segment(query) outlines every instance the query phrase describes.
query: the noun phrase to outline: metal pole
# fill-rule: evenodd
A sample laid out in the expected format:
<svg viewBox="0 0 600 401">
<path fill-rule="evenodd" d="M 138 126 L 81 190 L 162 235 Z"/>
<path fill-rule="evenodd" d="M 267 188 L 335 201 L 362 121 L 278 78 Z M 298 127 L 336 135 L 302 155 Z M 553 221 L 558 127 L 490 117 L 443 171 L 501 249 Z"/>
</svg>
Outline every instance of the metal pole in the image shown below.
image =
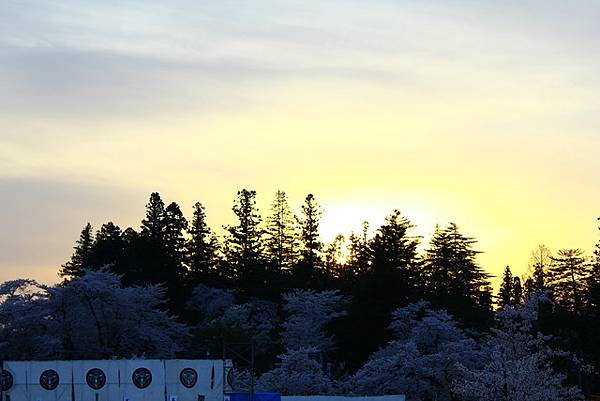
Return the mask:
<svg viewBox="0 0 600 401">
<path fill-rule="evenodd" d="M 254 344 L 251 340 L 250 347 L 251 345 L 251 361 L 250 372 L 251 376 L 250 395 L 250 400 L 248 401 L 254 401 Z"/>
</svg>

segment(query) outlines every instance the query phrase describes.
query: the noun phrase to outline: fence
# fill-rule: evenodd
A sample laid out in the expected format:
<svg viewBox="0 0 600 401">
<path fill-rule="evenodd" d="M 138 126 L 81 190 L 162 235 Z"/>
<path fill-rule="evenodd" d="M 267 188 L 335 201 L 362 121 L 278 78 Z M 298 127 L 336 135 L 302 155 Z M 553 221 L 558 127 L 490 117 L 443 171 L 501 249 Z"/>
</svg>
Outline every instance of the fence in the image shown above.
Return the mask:
<svg viewBox="0 0 600 401">
<path fill-rule="evenodd" d="M 223 360 L 81 360 L 79 361 L 5 361 L 0 376 L 0 391 L 2 391 L 2 401 L 223 401 L 224 386 L 223 381 Z"/>
</svg>

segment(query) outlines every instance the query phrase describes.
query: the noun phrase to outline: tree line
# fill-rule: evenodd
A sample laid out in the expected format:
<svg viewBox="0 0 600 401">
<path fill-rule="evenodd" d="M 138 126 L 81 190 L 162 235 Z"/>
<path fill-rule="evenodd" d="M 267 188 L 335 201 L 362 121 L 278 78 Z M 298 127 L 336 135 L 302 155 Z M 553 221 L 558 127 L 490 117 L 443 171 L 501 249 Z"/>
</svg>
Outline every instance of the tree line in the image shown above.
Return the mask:
<svg viewBox="0 0 600 401">
<path fill-rule="evenodd" d="M 515 277 L 507 266 L 499 293 L 493 296 L 488 274 L 477 263 L 476 239 L 463 234 L 455 223 L 436 228 L 424 251 L 419 253 L 421 238 L 413 234 L 414 225 L 398 210 L 393 211 L 371 237 L 366 222 L 361 233 L 353 233 L 346 239 L 339 235 L 331 244 L 324 244 L 318 235 L 322 210 L 313 194 L 306 195 L 298 217 L 293 214 L 284 191 L 278 191 L 264 220 L 256 205 L 256 192 L 244 189 L 238 192 L 232 208 L 237 223 L 224 227 L 225 235 L 220 239 L 206 222 L 206 211 L 201 203 L 195 203 L 191 220 L 186 219 L 177 203 L 165 204 L 158 193 L 151 194 L 140 229 L 128 228 L 123 230 L 110 221 L 95 231 L 89 223 L 83 228 L 71 258 L 59 271 L 65 287 L 92 271 L 106 270 L 119 276 L 123 287 L 163 286 L 166 296 L 164 308 L 180 323 L 192 328 L 192 340 L 181 352 L 188 357 L 219 355 L 222 341 L 250 340 L 263 342 L 257 361 L 259 371 L 269 371 L 279 360 L 276 356 L 286 347 L 265 332 L 255 316 L 269 322 L 272 331 L 281 332 L 281 325 L 274 323 L 290 314 L 284 309 L 285 297 L 297 290 L 325 293 L 333 290 L 344 299 L 344 313 L 328 321 L 322 329 L 335 336 L 335 346 L 321 348 L 321 357 L 333 364 L 341 375 L 362 369 L 373 354 L 394 340 L 393 312 L 426 299 L 430 309 L 447 311 L 461 328 L 471 333 L 487 333 L 496 326 L 494 309 L 521 308 L 532 295 L 546 293 L 552 306 L 543 310 L 536 328 L 551 337 L 551 343 L 596 367 L 600 366 L 600 353 L 593 344 L 600 333 L 600 240 L 590 258 L 580 250 L 560 250 L 555 254 L 542 245 L 533 252 L 528 273 L 522 277 Z M 598 386 L 596 376 L 583 369 L 561 366 L 571 379 L 588 393 Z M 196 305 L 209 303 L 208 294 L 220 294 L 217 299 L 229 299 L 235 313 L 222 308 L 218 319 Z M 248 317 L 240 324 L 239 313 Z"/>
<path fill-rule="evenodd" d="M 348 236 L 348 255 L 342 259 L 344 240 L 341 236 L 327 246 L 320 240 L 319 231 L 322 210 L 313 194 L 306 195 L 298 216 L 293 215 L 285 192 L 277 191 L 268 215 L 264 220 L 256 205 L 256 191 L 243 189 L 237 193 L 232 209 L 237 219 L 236 224 L 224 227 L 226 235 L 220 240 L 206 222 L 206 211 L 201 203 L 195 203 L 191 220 L 186 219 L 177 203 L 165 204 L 158 193 L 151 194 L 140 229 L 128 228 L 122 230 L 112 222 L 104 224 L 94 232 L 89 222 L 83 229 L 70 260 L 62 266 L 59 274 L 66 281 L 82 276 L 85 269 L 97 270 L 107 266 L 111 272 L 122 276 L 123 285 L 164 284 L 170 311 L 185 321 L 189 318 L 185 306 L 197 284 L 234 290 L 241 301 L 253 298 L 280 301 L 281 295 L 294 289 L 339 290 L 350 298 L 349 316 L 338 323 L 339 353 L 347 356 L 350 366 L 358 366 L 366 357 L 389 339 L 388 326 L 392 310 L 426 298 L 434 307 L 448 310 L 470 327 L 486 328 L 491 323 L 493 298 L 488 274 L 478 265 L 474 239 L 462 234 L 456 224 L 451 223 L 444 227 L 437 227 L 424 253 L 419 255 L 418 249 L 421 239 L 412 232 L 414 225 L 396 209 L 391 213 L 372 238 L 367 235 L 367 222 L 362 233 Z"/>
</svg>

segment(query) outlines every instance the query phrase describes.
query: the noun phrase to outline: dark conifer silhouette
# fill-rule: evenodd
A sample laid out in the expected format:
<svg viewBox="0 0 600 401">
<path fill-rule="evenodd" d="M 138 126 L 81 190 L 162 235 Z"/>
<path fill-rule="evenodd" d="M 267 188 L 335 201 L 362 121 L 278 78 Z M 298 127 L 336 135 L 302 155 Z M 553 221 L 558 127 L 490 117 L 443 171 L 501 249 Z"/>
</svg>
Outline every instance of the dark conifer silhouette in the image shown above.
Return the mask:
<svg viewBox="0 0 600 401">
<path fill-rule="evenodd" d="M 155 192 L 151 194 L 148 204 L 146 206 L 146 215 L 142 222 L 140 236 L 139 235 L 140 243 L 136 244 L 142 248 L 140 253 L 141 259 L 137 261 L 141 275 L 140 279 L 144 282 L 154 284 L 166 282 L 166 273 L 164 265 L 166 261 L 165 226 L 164 220 L 165 214 L 165 205 L 159 193 Z"/>
<path fill-rule="evenodd" d="M 87 223 L 81 232 L 79 239 L 78 239 L 74 248 L 74 252 L 69 261 L 62 265 L 62 267 L 59 272 L 59 276 L 63 277 L 64 280 L 67 281 L 74 278 L 83 276 L 85 273 L 83 269 L 88 268 L 91 263 L 91 257 L 94 238 L 91 224 Z"/>
<path fill-rule="evenodd" d="M 256 191 L 243 189 L 237 193 L 237 198 L 232 209 L 238 220 L 237 224 L 225 227 L 228 233 L 225 239 L 225 250 L 227 262 L 231 269 L 234 278 L 238 281 L 240 289 L 247 294 L 259 293 L 266 288 L 265 265 L 263 258 L 263 231 L 260 225 L 262 220 L 256 205 Z"/>
<path fill-rule="evenodd" d="M 187 263 L 189 267 L 189 276 L 191 281 L 195 284 L 202 283 L 209 284 L 216 280 L 216 266 L 218 262 L 218 257 L 217 253 L 219 245 L 216 237 L 206 222 L 206 215 L 204 207 L 200 202 L 196 202 L 193 208 L 193 217 L 188 230 L 190 237 L 187 243 Z"/>
<path fill-rule="evenodd" d="M 352 232 L 348 239 L 348 259 L 345 267 L 346 275 L 347 285 L 353 284 L 359 276 L 363 274 L 371 268 L 371 254 L 370 245 L 368 237 L 369 223 L 365 221 L 363 224 L 363 229 L 360 236 Z"/>
<path fill-rule="evenodd" d="M 491 318 L 491 309 L 492 299 L 489 275 L 483 271 L 476 261 L 476 257 L 479 252 L 473 249 L 476 239 L 462 235 L 455 223 L 450 223 L 445 229 L 436 228 L 425 254 L 424 267 L 424 281 L 426 288 L 426 294 L 435 305 L 442 305 L 450 312 L 472 324 L 487 324 L 487 320 Z"/>
<path fill-rule="evenodd" d="M 514 282 L 514 278 L 511 271 L 510 267 L 506 266 L 503 274 L 503 278 L 498 294 L 498 306 L 503 307 L 509 305 L 513 305 L 513 300 L 514 288 L 513 290 Z"/>
<path fill-rule="evenodd" d="M 337 349 L 323 356 L 345 364 L 344 372 L 352 372 L 361 366 L 372 352 L 385 346 L 391 338 L 388 329 L 393 311 L 425 298 L 435 308 L 449 310 L 466 328 L 486 331 L 492 326 L 492 297 L 488 274 L 478 265 L 475 239 L 463 235 L 455 224 L 436 228 L 425 251 L 419 254 L 419 238 L 412 234 L 413 224 L 396 209 L 370 238 L 366 221 L 361 235 L 351 234 L 347 243 L 341 234 L 326 246 L 319 239 L 320 208 L 312 194 L 306 197 L 298 219 L 292 215 L 285 192 L 278 191 L 264 226 L 256 204 L 256 192 L 244 189 L 238 192 L 232 209 L 237 219 L 236 224 L 225 227 L 226 233 L 222 246 L 207 223 L 205 210 L 199 202 L 194 207 L 190 225 L 176 202 L 166 206 L 158 193 L 151 194 L 139 232 L 130 227 L 123 231 L 113 222 L 105 223 L 94 235 L 90 222 L 82 230 L 71 258 L 58 272 L 67 282 L 85 274 L 84 269 L 96 270 L 105 266 L 121 276 L 123 286 L 160 284 L 165 287 L 170 311 L 189 325 L 210 317 L 211 308 L 221 308 L 223 302 L 230 306 L 217 331 L 202 334 L 203 339 L 187 351 L 187 355 L 205 349 L 206 334 L 217 344 L 225 332 L 240 340 L 250 338 L 245 331 L 263 327 L 253 305 L 270 304 L 269 310 L 277 310 L 272 301 L 280 301 L 283 294 L 299 287 L 312 291 L 338 290 L 348 297 L 347 314 L 336 320 L 326 329 L 337 338 Z M 497 299 L 497 306 L 525 304 L 527 297 L 540 292 L 547 294 L 556 301 L 554 307 L 549 304 L 540 310 L 539 329 L 545 334 L 551 334 L 579 358 L 600 366 L 600 350 L 596 344 L 600 331 L 600 239 L 590 260 L 578 249 L 560 250 L 554 258 L 547 247 L 540 245 L 534 250 L 521 289 L 521 279 L 506 267 Z M 204 293 L 207 311 L 201 316 L 184 306 L 191 300 L 194 287 Z M 597 383 L 578 366 L 571 372 L 583 385 Z M 260 362 L 268 366 L 274 362 L 278 351 L 274 345 Z"/>
<path fill-rule="evenodd" d="M 369 253 L 361 256 L 364 261 L 368 259 L 367 266 L 362 268 L 351 290 L 350 316 L 340 323 L 341 327 L 340 341 L 343 345 L 343 352 L 347 353 L 349 362 L 359 364 L 371 352 L 388 342 L 390 333 L 386 330 L 391 321 L 391 312 L 396 308 L 405 306 L 409 303 L 420 299 L 422 295 L 419 282 L 421 265 L 417 252 L 419 238 L 412 234 L 413 224 L 396 209 L 391 215 L 387 216 L 384 224 L 377 230 L 375 235 L 362 250 Z M 371 330 L 375 326 L 384 330 Z"/>
<path fill-rule="evenodd" d="M 163 241 L 164 227 L 164 216 L 165 208 L 164 203 L 158 192 L 155 192 L 151 194 L 148 204 L 146 206 L 146 216 L 142 221 L 141 232 L 142 236 L 155 243 L 160 243 Z"/>
<path fill-rule="evenodd" d="M 186 275 L 185 261 L 186 259 L 186 241 L 184 234 L 188 227 L 188 223 L 179 206 L 174 201 L 166 207 L 163 218 L 164 232 L 163 236 L 166 256 L 165 267 L 166 271 L 165 273 L 166 282 L 176 284 L 183 281 Z"/>
<path fill-rule="evenodd" d="M 525 281 L 525 293 L 529 295 L 535 293 L 544 291 L 548 289 L 548 277 L 549 271 L 552 261 L 552 254 L 549 248 L 544 245 L 539 245 L 532 251 L 529 264 L 529 275 Z"/>
<path fill-rule="evenodd" d="M 267 219 L 267 224 L 265 232 L 265 255 L 271 266 L 278 270 L 284 270 L 289 271 L 297 261 L 298 241 L 295 218 L 290 208 L 285 191 L 277 191 L 271 207 L 271 214 Z"/>
<path fill-rule="evenodd" d="M 588 292 L 587 296 L 588 300 L 588 307 L 595 317 L 600 317 L 600 239 L 598 239 L 593 252 L 593 256 L 590 265 L 590 269 L 587 281 L 587 286 Z M 600 231 L 600 224 L 597 229 Z M 599 217 L 597 221 L 600 221 Z"/>
<path fill-rule="evenodd" d="M 301 241 L 300 260 L 296 265 L 293 271 L 294 279 L 294 285 L 298 288 L 318 288 L 321 283 L 320 278 L 321 273 L 320 268 L 322 263 L 321 256 L 321 252 L 323 248 L 323 244 L 320 240 L 319 235 L 319 226 L 322 212 L 313 194 L 308 194 L 301 208 L 301 215 L 298 219 L 301 233 Z"/>
<path fill-rule="evenodd" d="M 346 265 L 344 259 L 344 251 L 345 237 L 339 233 L 330 244 L 326 247 L 323 258 L 324 270 L 328 279 L 343 280 L 345 277 Z"/>
<path fill-rule="evenodd" d="M 583 305 L 584 297 L 587 292 L 587 280 L 590 269 L 583 255 L 583 251 L 579 249 L 564 249 L 559 251 L 557 256 L 552 258 L 553 262 L 550 271 L 552 279 L 551 286 L 555 300 L 560 305 L 567 310 L 577 314 L 581 311 Z"/>
<path fill-rule="evenodd" d="M 516 276 L 513 279 L 513 288 L 512 305 L 515 306 L 521 304 L 523 301 L 523 291 L 520 277 Z"/>
<path fill-rule="evenodd" d="M 102 225 L 100 229 L 96 232 L 91 254 L 91 268 L 97 269 L 105 266 L 109 267 L 111 271 L 118 274 L 122 274 L 126 273 L 125 255 L 126 245 L 121 229 L 111 221 Z"/>
</svg>

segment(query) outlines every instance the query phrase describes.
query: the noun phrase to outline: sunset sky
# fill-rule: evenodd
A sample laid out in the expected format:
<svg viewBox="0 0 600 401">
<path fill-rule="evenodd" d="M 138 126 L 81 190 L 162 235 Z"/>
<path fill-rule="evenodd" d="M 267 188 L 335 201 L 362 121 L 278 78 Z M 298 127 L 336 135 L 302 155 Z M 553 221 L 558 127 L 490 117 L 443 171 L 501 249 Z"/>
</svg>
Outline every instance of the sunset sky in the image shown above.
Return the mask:
<svg viewBox="0 0 600 401">
<path fill-rule="evenodd" d="M 497 276 L 508 263 L 518 275 L 525 272 L 531 249 L 541 242 L 555 250 L 574 246 L 590 252 L 599 235 L 596 220 L 600 210 L 600 1 L 391 1 L 114 1 L 54 1 L 2 0 L 0 8 L 0 280 L 27 276 L 47 282 L 57 281 L 56 270 L 68 257 L 83 225 L 89 220 L 96 229 L 107 220 L 138 229 L 150 191 L 159 191 L 166 202 L 177 201 L 189 217 L 193 202 L 204 202 L 212 228 L 232 222 L 231 204 L 239 188 L 255 189 L 264 216 L 277 189 L 286 190 L 295 209 L 307 193 L 314 193 L 324 210 L 321 234 L 327 242 L 338 233 L 349 234 L 367 218 L 374 228 L 396 207 L 418 225 L 415 233 L 428 237 L 436 223 L 456 222 L 465 234 L 477 237 L 481 266 Z"/>
</svg>

